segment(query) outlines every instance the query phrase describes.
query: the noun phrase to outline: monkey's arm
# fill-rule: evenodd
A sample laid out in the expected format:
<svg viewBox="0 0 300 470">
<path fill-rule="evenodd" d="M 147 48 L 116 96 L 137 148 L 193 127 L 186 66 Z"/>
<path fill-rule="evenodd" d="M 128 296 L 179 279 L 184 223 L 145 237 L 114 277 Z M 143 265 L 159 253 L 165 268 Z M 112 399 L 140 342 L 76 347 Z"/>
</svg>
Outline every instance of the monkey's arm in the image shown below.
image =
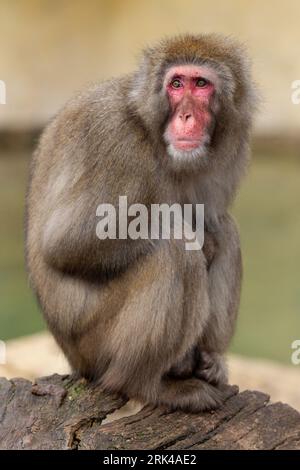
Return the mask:
<svg viewBox="0 0 300 470">
<path fill-rule="evenodd" d="M 214 258 L 218 248 L 216 239 L 214 235 L 209 232 L 209 231 L 205 230 L 203 250 L 203 251 L 206 261 L 208 271 Z"/>
<path fill-rule="evenodd" d="M 208 271 L 208 275 L 210 306 L 210 317 L 201 342 L 201 348 L 208 351 L 223 353 L 226 349 L 232 336 L 234 329 L 239 305 L 242 273 L 242 266 L 239 236 L 236 225 L 232 217 L 226 214 L 222 220 L 218 232 L 214 234 L 216 241 L 216 251 Z"/>
<path fill-rule="evenodd" d="M 111 236 L 101 240 L 96 229 L 100 221 L 105 218 L 110 221 L 110 227 L 115 225 L 118 229 L 118 216 L 119 196 L 126 195 L 128 206 L 137 202 L 148 205 L 156 184 L 152 184 L 153 169 L 148 154 L 149 146 L 141 134 L 137 132 L 130 120 L 122 115 L 124 106 L 119 101 L 123 97 L 114 84 L 114 100 L 110 98 L 111 89 L 105 85 L 76 99 L 65 107 L 50 125 L 44 134 L 34 160 L 30 210 L 30 227 L 35 243 L 41 244 L 41 252 L 47 264 L 60 271 L 82 276 L 109 275 L 125 269 L 133 262 L 153 249 L 153 243 L 148 240 L 115 239 Z M 110 212 L 107 217 L 97 216 L 97 207 L 102 204 L 111 204 L 116 211 L 114 220 Z M 106 231 L 104 227 L 99 230 Z"/>
<path fill-rule="evenodd" d="M 153 248 L 153 244 L 148 240 L 132 240 L 128 238 L 123 240 L 113 239 L 98 239 L 96 232 L 97 221 L 96 212 L 97 204 L 92 202 L 92 199 L 88 200 L 89 194 L 87 194 L 87 199 L 85 203 L 82 197 L 80 201 L 69 202 L 69 205 L 56 208 L 53 212 L 49 214 L 48 219 L 42 232 L 42 251 L 46 262 L 53 267 L 63 272 L 90 276 L 97 275 L 109 275 L 123 270 L 141 256 L 146 254 Z M 97 202 L 100 203 L 101 199 Z"/>
</svg>

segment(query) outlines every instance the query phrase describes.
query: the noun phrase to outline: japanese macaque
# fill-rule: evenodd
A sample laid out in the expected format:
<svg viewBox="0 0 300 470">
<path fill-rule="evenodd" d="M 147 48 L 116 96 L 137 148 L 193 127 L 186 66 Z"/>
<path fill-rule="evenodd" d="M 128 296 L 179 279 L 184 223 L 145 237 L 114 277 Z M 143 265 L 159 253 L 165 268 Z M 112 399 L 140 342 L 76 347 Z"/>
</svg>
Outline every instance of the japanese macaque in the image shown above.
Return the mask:
<svg viewBox="0 0 300 470">
<path fill-rule="evenodd" d="M 50 329 L 75 372 L 97 383 L 105 389 L 154 405 L 194 412 L 215 407 L 221 404 L 226 394 L 227 374 L 223 356 L 233 334 L 239 304 L 241 280 L 241 258 L 238 230 L 228 211 L 248 162 L 248 143 L 256 95 L 244 49 L 233 40 L 215 35 L 187 35 L 161 41 L 156 47 L 145 49 L 137 72 L 95 86 L 71 99 L 45 130 L 33 158 L 27 203 L 26 248 L 29 277 Z M 119 195 L 127 196 L 129 204 L 205 204 L 205 239 L 203 250 L 185 250 L 185 239 L 99 239 L 96 234 L 96 211 L 100 203 L 118 204 Z"/>
</svg>

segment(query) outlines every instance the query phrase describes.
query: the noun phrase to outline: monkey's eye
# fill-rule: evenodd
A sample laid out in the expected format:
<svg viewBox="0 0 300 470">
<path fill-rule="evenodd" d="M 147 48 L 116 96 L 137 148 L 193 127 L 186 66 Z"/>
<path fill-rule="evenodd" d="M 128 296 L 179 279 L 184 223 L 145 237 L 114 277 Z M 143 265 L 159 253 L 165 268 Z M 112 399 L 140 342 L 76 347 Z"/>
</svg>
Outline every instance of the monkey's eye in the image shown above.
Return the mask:
<svg viewBox="0 0 300 470">
<path fill-rule="evenodd" d="M 172 79 L 171 86 L 176 89 L 177 89 L 183 86 L 182 85 L 182 84 L 180 80 L 178 79 L 174 79 L 173 81 Z"/>
<path fill-rule="evenodd" d="M 208 83 L 208 81 L 204 78 L 200 78 L 196 80 L 196 87 L 202 88 L 206 86 Z"/>
</svg>

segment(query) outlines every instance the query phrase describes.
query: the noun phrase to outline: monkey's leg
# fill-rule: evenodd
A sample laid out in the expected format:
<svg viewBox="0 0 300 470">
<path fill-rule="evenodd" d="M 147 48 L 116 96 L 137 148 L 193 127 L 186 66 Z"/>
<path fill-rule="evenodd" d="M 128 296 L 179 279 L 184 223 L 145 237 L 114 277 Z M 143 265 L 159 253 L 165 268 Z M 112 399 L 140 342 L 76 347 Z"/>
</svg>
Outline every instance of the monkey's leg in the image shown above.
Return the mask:
<svg viewBox="0 0 300 470">
<path fill-rule="evenodd" d="M 227 383 L 227 367 L 223 356 L 228 346 L 234 330 L 239 305 L 242 271 L 239 235 L 233 219 L 227 214 L 223 219 L 217 233 L 214 233 L 218 248 L 208 271 L 208 279 L 210 306 L 210 313 L 208 322 L 204 330 L 204 333 L 198 345 L 199 362 L 195 372 L 196 376 L 205 380 L 213 384 Z"/>
<path fill-rule="evenodd" d="M 111 359 L 108 369 L 99 380 L 106 389 L 122 392 L 131 397 L 157 405 L 163 405 L 169 408 L 191 411 L 213 408 L 222 402 L 222 392 L 217 388 L 195 377 L 184 379 L 167 374 L 173 366 L 180 363 L 202 336 L 209 313 L 209 304 L 207 292 L 207 275 L 204 254 L 200 251 L 186 251 L 183 240 L 163 242 L 157 251 L 146 258 L 127 274 L 127 287 L 128 295 L 122 309 L 112 325 L 106 348 L 109 352 Z"/>
<path fill-rule="evenodd" d="M 201 352 L 200 347 L 197 352 L 198 362 L 194 370 L 194 373 L 197 378 L 204 380 L 216 386 L 219 386 L 228 382 L 228 374 L 227 365 L 224 357 L 220 354 L 216 352 L 207 352 L 203 349 Z"/>
<path fill-rule="evenodd" d="M 177 364 L 173 365 L 167 375 L 173 378 L 189 378 L 193 376 L 193 373 L 197 364 L 197 352 L 193 346 L 187 353 L 186 353 L 182 360 L 180 360 Z"/>
</svg>

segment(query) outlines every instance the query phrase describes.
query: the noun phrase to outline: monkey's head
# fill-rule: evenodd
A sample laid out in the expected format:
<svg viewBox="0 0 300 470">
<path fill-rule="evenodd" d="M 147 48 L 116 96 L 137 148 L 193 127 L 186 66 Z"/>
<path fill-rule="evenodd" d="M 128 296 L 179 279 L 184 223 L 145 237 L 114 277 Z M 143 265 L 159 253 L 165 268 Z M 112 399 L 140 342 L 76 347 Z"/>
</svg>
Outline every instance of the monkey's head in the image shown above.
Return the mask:
<svg viewBox="0 0 300 470">
<path fill-rule="evenodd" d="M 256 104 L 255 91 L 250 74 L 249 64 L 244 49 L 231 39 L 214 35 L 186 36 L 164 40 L 158 46 L 144 50 L 140 66 L 132 81 L 130 95 L 130 104 L 153 140 L 157 143 L 159 148 L 164 148 L 163 157 L 166 164 L 177 171 L 203 171 L 215 165 L 222 165 L 236 158 L 238 153 L 243 153 L 248 141 L 252 115 Z"/>
</svg>

